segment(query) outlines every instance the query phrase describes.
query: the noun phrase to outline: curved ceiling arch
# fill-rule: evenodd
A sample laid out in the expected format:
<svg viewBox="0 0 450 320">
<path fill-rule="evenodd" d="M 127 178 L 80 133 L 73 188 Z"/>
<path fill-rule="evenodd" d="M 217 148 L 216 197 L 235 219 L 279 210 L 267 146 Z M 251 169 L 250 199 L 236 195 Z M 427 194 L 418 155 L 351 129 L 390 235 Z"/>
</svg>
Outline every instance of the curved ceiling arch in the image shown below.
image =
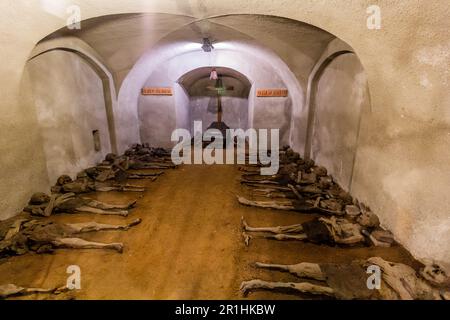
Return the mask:
<svg viewBox="0 0 450 320">
<path fill-rule="evenodd" d="M 43 42 L 56 38 L 71 35 L 79 38 L 93 48 L 105 63 L 113 76 L 118 97 L 118 109 L 134 107 L 137 102 L 140 90 L 148 77 L 156 66 L 174 56 L 190 52 L 201 51 L 202 37 L 208 37 L 213 41 L 217 51 L 224 50 L 244 51 L 275 66 L 276 70 L 285 75 L 290 91 L 295 93 L 292 126 L 302 126 L 295 121 L 304 110 L 306 91 L 310 74 L 329 43 L 335 40 L 344 43 L 330 33 L 313 25 L 281 16 L 256 14 L 230 14 L 216 15 L 198 19 L 194 18 L 195 14 L 143 13 L 127 13 L 114 15 L 105 15 L 84 20 L 81 30 L 60 30 L 46 37 Z M 148 75 L 136 76 L 136 68 L 143 68 Z M 142 61 L 151 58 L 154 64 L 141 63 Z M 214 66 L 206 61 L 203 65 L 199 64 L 196 66 Z M 152 51 L 153 57 L 147 54 Z"/>
<path fill-rule="evenodd" d="M 270 66 L 272 73 L 268 76 L 282 80 L 289 91 L 293 105 L 293 110 L 301 110 L 303 106 L 305 90 L 287 65 L 275 54 L 268 49 L 246 41 L 245 43 L 235 42 L 222 43 L 217 45 L 215 50 L 211 53 L 204 53 L 200 48 L 192 46 L 192 43 L 177 44 L 169 43 L 159 46 L 150 50 L 143 55 L 125 78 L 120 89 L 118 99 L 119 108 L 124 107 L 137 111 L 137 105 L 142 87 L 150 77 L 161 65 L 166 63 L 175 57 L 181 57 L 184 55 L 190 55 L 184 58 L 185 63 L 173 65 L 173 69 L 170 69 L 168 76 L 174 83 L 184 74 L 194 69 L 202 67 L 213 67 L 217 66 L 226 67 L 233 69 L 237 69 L 248 78 L 250 82 L 256 81 L 258 76 L 258 70 L 254 68 L 251 62 L 255 61 L 260 65 Z M 243 55 L 248 63 L 244 64 L 240 63 L 234 58 L 237 54 Z"/>
<path fill-rule="evenodd" d="M 203 36 L 211 39 L 217 51 L 227 50 L 244 52 L 274 66 L 279 75 L 283 74 L 289 90 L 293 95 L 292 127 L 303 125 L 297 121 L 305 106 L 305 100 L 309 77 L 319 59 L 332 41 L 344 42 L 330 33 L 313 25 L 281 16 L 257 14 L 225 14 L 196 19 L 195 14 L 143 13 L 124 13 L 126 14 L 106 15 L 83 20 L 81 30 L 72 30 L 62 29 L 46 37 L 42 43 L 69 36 L 76 37 L 91 47 L 103 61 L 113 76 L 118 100 L 118 109 L 135 109 L 140 91 L 146 80 L 158 65 L 177 55 L 201 50 Z M 206 59 L 204 63 L 198 63 L 196 67 L 220 65 L 216 63 L 212 63 Z M 224 68 L 234 66 L 224 64 Z M 152 63 L 145 63 L 146 59 Z"/>
<path fill-rule="evenodd" d="M 335 36 L 324 30 L 309 24 L 283 17 L 248 14 L 219 15 L 200 19 L 196 19 L 192 16 L 161 13 L 133 13 L 101 16 L 82 21 L 82 30 L 70 30 L 63 28 L 47 36 L 43 41 L 61 37 L 72 36 L 78 37 L 92 47 L 103 59 L 108 67 L 114 75 L 118 91 L 123 80 L 142 55 L 147 51 L 161 43 L 174 42 L 184 42 L 197 43 L 201 48 L 201 41 L 202 37 L 208 37 L 217 43 L 231 41 L 254 41 L 272 50 L 294 70 L 298 69 L 312 68 L 311 65 L 325 47 Z M 301 81 L 306 81 L 302 73 L 293 71 Z M 302 60 L 294 56 L 303 56 Z M 296 54 L 292 55 L 293 50 Z"/>
<path fill-rule="evenodd" d="M 215 69 L 220 79 L 223 81 L 223 85 L 226 89 L 224 95 L 237 97 L 248 98 L 252 84 L 250 80 L 245 75 L 234 69 L 225 67 L 215 66 L 213 67 L 201 67 L 188 72 L 179 78 L 177 82 L 187 91 L 190 96 L 215 96 L 217 93 L 207 88 L 216 85 L 216 80 L 210 78 L 212 69 Z"/>
</svg>

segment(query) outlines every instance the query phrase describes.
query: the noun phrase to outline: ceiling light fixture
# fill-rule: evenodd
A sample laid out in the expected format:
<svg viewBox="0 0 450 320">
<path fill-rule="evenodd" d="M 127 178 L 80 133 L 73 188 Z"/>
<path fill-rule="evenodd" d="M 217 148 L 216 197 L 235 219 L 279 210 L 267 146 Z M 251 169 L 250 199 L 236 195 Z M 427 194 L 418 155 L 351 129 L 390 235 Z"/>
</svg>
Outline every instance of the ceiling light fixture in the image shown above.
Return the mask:
<svg viewBox="0 0 450 320">
<path fill-rule="evenodd" d="M 209 38 L 203 38 L 203 44 L 202 48 L 204 52 L 211 52 L 214 48 Z"/>
<path fill-rule="evenodd" d="M 218 80 L 218 74 L 216 68 L 213 68 L 210 75 L 210 80 Z"/>
</svg>

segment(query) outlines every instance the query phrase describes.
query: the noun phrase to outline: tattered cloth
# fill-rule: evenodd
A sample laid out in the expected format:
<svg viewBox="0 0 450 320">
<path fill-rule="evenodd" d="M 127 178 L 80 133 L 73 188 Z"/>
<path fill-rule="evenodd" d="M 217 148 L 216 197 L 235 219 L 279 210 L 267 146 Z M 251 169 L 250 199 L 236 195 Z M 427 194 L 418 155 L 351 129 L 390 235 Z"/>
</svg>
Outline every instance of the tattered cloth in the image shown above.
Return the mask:
<svg viewBox="0 0 450 320">
<path fill-rule="evenodd" d="M 0 222 L 0 258 L 9 256 L 26 254 L 29 251 L 46 252 L 52 249 L 52 241 L 69 236 L 75 232 L 70 226 L 62 224 L 57 224 L 52 222 L 35 220 L 28 220 L 24 219 L 18 221 L 16 217 L 8 220 Z M 16 221 L 20 222 L 20 228 L 6 240 L 6 238 L 9 232 L 14 229 Z"/>
<path fill-rule="evenodd" d="M 302 223 L 303 230 L 307 237 L 308 241 L 315 243 L 319 243 L 334 244 L 334 240 L 331 235 L 329 230 L 325 223 L 324 223 L 318 218 Z"/>
<path fill-rule="evenodd" d="M 322 271 L 326 276 L 326 281 L 329 287 L 331 287 L 335 292 L 336 298 L 343 300 L 352 300 L 357 299 L 366 300 L 381 299 L 378 290 L 370 290 L 367 286 L 367 280 L 368 276 L 366 270 L 363 266 L 365 262 L 363 261 L 355 261 L 349 264 L 319 264 Z"/>
<path fill-rule="evenodd" d="M 17 217 L 14 217 L 9 219 L 1 221 L 0 222 L 0 241 L 4 240 L 9 231 L 12 229 L 17 219 Z"/>
<path fill-rule="evenodd" d="M 88 205 L 90 201 L 79 197 L 73 197 L 75 198 L 70 198 L 67 200 L 57 205 L 56 210 L 56 211 L 60 212 L 69 213 L 73 212 L 77 209 L 84 206 Z"/>
<path fill-rule="evenodd" d="M 293 200 L 292 203 L 293 211 L 299 212 L 303 213 L 310 212 L 317 210 L 317 208 L 316 208 L 305 200 L 301 201 L 299 200 Z"/>
<path fill-rule="evenodd" d="M 24 224 L 21 233 L 34 243 L 46 244 L 55 240 L 56 239 L 65 238 L 70 236 L 74 234 L 74 229 L 67 225 L 63 224 L 59 224 L 51 222 L 46 222 L 33 220 Z"/>
</svg>

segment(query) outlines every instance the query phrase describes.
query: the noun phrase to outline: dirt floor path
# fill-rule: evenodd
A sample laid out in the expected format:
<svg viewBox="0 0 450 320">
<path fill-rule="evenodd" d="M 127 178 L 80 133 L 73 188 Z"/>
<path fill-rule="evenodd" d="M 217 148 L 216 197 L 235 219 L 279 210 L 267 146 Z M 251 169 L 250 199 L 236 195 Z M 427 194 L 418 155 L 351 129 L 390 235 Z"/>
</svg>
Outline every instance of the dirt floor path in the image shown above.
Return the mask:
<svg viewBox="0 0 450 320">
<path fill-rule="evenodd" d="M 143 223 L 127 232 L 107 232 L 84 235 L 87 240 L 106 242 L 123 242 L 126 246 L 123 254 L 102 250 L 58 250 L 53 254 L 37 255 L 33 254 L 9 259 L 0 263 L 0 284 L 13 283 L 24 286 L 51 287 L 65 284 L 68 276 L 65 271 L 69 265 L 78 265 L 81 269 L 81 279 L 82 289 L 72 294 L 76 299 L 241 299 L 239 288 L 241 281 L 253 278 L 277 281 L 296 281 L 295 277 L 282 273 L 256 270 L 250 264 L 256 261 L 289 264 L 303 261 L 316 262 L 344 262 L 378 255 L 394 262 L 415 263 L 402 247 L 384 248 L 332 248 L 297 242 L 280 242 L 264 240 L 254 240 L 249 248 L 245 247 L 241 238 L 240 223 L 241 216 L 245 216 L 250 224 L 258 226 L 272 226 L 299 223 L 310 219 L 312 215 L 307 215 L 244 207 L 237 203 L 234 195 L 244 192 L 239 183 L 240 173 L 235 166 L 205 166 L 185 166 L 169 171 L 156 182 L 140 180 L 132 183 L 148 186 L 148 190 L 143 195 L 132 193 L 106 193 L 95 195 L 96 199 L 108 202 L 121 203 L 138 198 L 138 206 L 128 218 L 82 214 L 54 216 L 54 220 L 68 223 L 94 221 L 120 224 L 138 217 L 143 219 Z M 296 299 L 313 297 L 263 292 L 251 294 L 249 299 Z M 42 299 L 46 296 L 32 296 L 31 298 Z"/>
</svg>

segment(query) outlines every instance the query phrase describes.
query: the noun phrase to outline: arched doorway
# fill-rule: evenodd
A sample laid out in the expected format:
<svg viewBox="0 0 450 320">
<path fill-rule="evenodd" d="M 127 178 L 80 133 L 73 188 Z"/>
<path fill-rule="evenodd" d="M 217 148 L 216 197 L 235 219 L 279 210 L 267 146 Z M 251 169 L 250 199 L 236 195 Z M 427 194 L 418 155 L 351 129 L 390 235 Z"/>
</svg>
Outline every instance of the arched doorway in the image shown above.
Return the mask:
<svg viewBox="0 0 450 320">
<path fill-rule="evenodd" d="M 192 70 L 181 77 L 178 82 L 185 90 L 189 97 L 189 116 L 191 126 L 194 121 L 202 121 L 205 130 L 207 125 L 208 126 L 215 122 L 222 122 L 232 129 L 247 129 L 249 120 L 249 95 L 252 85 L 249 79 L 241 73 L 233 69 L 225 67 L 204 67 Z M 211 78 L 211 74 L 214 70 L 217 74 L 217 79 Z"/>
</svg>

